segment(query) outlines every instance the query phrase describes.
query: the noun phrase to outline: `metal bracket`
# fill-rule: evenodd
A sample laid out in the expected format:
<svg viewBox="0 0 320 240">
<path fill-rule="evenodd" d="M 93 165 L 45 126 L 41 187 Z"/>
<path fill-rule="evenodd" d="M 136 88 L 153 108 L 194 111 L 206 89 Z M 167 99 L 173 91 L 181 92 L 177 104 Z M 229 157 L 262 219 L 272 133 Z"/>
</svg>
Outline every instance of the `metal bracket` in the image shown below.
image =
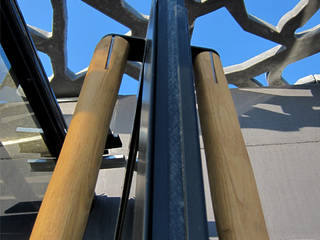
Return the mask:
<svg viewBox="0 0 320 240">
<path fill-rule="evenodd" d="M 130 48 L 129 47 L 128 59 L 126 60 L 131 61 L 143 62 L 146 40 L 143 38 L 134 37 L 123 35 L 111 33 L 112 34 L 108 34 L 103 37 L 104 38 L 108 36 L 113 36 L 111 37 L 117 36 L 121 37 L 127 40 L 128 41 L 130 46 L 135 46 Z"/>
<path fill-rule="evenodd" d="M 146 44 L 146 40 L 143 38 L 135 37 L 124 35 L 111 33 L 104 36 L 103 38 L 109 36 L 117 36 L 121 37 L 125 39 L 129 42 L 130 46 L 134 46 L 134 48 L 129 48 L 128 61 L 132 61 L 143 62 L 145 49 Z M 191 52 L 193 60 L 199 53 L 210 51 L 208 52 L 213 52 L 219 56 L 218 52 L 212 49 L 195 46 L 191 46 Z"/>
</svg>

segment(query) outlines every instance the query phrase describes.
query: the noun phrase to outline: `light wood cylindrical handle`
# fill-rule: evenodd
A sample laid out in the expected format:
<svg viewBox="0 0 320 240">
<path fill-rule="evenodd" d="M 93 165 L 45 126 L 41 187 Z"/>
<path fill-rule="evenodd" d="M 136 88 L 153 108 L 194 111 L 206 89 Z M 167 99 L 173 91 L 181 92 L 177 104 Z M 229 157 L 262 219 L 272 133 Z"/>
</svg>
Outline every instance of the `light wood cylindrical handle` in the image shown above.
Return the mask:
<svg viewBox="0 0 320 240">
<path fill-rule="evenodd" d="M 70 126 L 54 171 L 46 192 L 33 229 L 30 239 L 37 240 L 43 239 L 62 240 L 82 239 L 90 210 L 97 178 L 110 122 L 117 97 L 128 54 L 129 45 L 127 41 L 120 37 L 114 37 L 108 36 L 100 41 L 96 48 L 88 70 Z"/>
<path fill-rule="evenodd" d="M 237 115 L 219 57 L 216 53 L 210 52 L 202 52 L 196 56 L 194 64 L 196 83 L 196 89 L 202 134 L 204 143 L 210 186 L 219 237 L 222 240 L 262 240 L 269 239 L 253 172 L 245 145 L 240 128 Z"/>
</svg>

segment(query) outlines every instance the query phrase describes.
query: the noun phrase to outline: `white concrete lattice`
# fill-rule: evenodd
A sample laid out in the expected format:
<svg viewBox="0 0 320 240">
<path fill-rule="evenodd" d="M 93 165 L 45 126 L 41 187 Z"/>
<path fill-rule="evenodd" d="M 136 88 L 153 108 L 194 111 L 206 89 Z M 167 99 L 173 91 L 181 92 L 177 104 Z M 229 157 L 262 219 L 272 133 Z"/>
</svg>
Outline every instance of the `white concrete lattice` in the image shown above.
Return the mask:
<svg viewBox="0 0 320 240">
<path fill-rule="evenodd" d="M 203 1 L 189 0 L 184 0 L 189 11 L 189 21 L 191 30 L 193 29 L 195 20 L 199 17 L 219 9 L 225 7 L 244 30 L 251 33 L 279 44 L 279 45 L 264 52 L 244 62 L 224 68 L 229 83 L 233 84 L 239 87 L 257 87 L 263 85 L 253 78 L 265 72 L 270 87 L 283 86 L 288 84 L 282 76 L 283 70 L 290 64 L 320 52 L 320 24 L 312 28 L 300 33 L 296 33 L 296 30 L 304 25 L 317 12 L 320 7 L 320 0 L 300 0 L 294 8 L 282 16 L 277 25 L 275 26 L 247 13 L 245 4 L 243 0 L 207 0 Z M 53 76 L 51 80 L 52 87 L 58 97 L 70 97 L 78 95 L 86 72 L 85 70 L 78 73 L 73 73 L 67 66 L 67 51 L 66 47 L 67 31 L 67 15 L 66 0 L 51 0 L 53 11 L 53 27 L 50 33 L 32 26 L 28 26 L 36 46 L 38 50 L 48 55 L 51 61 L 53 70 Z M 148 21 L 148 17 L 140 13 L 123 0 L 81 0 L 92 7 L 127 27 L 131 30 L 129 34 L 133 36 L 141 37 L 145 37 Z M 140 64 L 136 62 L 128 62 L 126 69 L 126 73 L 133 78 L 138 79 Z"/>
</svg>

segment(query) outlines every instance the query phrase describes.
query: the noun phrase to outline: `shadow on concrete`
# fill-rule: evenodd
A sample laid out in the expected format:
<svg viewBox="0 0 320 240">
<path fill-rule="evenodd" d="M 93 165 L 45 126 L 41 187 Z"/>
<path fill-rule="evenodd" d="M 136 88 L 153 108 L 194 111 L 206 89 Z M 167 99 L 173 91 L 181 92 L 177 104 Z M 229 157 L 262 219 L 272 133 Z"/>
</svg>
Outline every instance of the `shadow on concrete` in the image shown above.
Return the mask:
<svg viewBox="0 0 320 240">
<path fill-rule="evenodd" d="M 115 230 L 118 213 L 119 211 L 120 197 L 109 197 L 105 195 L 101 195 L 99 196 L 95 196 L 91 211 L 84 236 L 83 240 L 99 239 L 113 239 Z M 131 239 L 132 233 L 133 214 L 134 204 L 134 199 L 129 199 L 128 204 L 127 213 L 125 221 L 123 235 L 123 239 Z"/>
<path fill-rule="evenodd" d="M 37 213 L 27 213 L 23 214 L 18 214 L 14 215 L 2 216 L 0 218 L 0 239 L 3 240 L 20 240 L 29 239 L 29 235 L 31 234 L 32 228 L 37 215 Z"/>
<path fill-rule="evenodd" d="M 4 215 L 0 216 L 0 239 L 3 240 L 19 239 L 20 240 L 29 239 L 33 226 L 35 220 L 42 201 L 27 201 L 25 202 L 21 202 L 17 203 L 11 207 L 4 211 Z"/>
<path fill-rule="evenodd" d="M 119 209 L 120 197 L 95 196 L 83 240 L 84 239 L 94 239 L 98 240 L 109 239 L 113 239 Z M 40 201 L 32 201 L 28 202 L 20 202 L 11 207 L 6 210 L 4 215 L 0 217 L 0 240 L 20 240 L 29 239 L 37 213 L 40 207 L 41 203 Z M 134 200 L 130 198 L 128 205 L 127 215 L 124 227 L 123 239 L 131 239 L 132 231 L 133 212 Z"/>
<path fill-rule="evenodd" d="M 319 85 L 308 85 L 306 86 L 292 86 L 284 88 L 270 89 L 255 89 L 237 89 L 232 91 L 236 107 L 238 111 L 241 128 L 249 128 L 266 129 L 278 131 L 298 131 L 303 127 L 320 127 L 320 89 Z"/>
<path fill-rule="evenodd" d="M 96 239 L 94 240 L 114 239 L 114 230 L 115 230 L 120 199 L 119 197 L 95 196 L 91 211 L 84 236 L 83 240 Z M 16 204 L 5 211 L 6 215 L 0 217 L 0 240 L 25 240 L 29 239 L 37 213 L 41 205 L 41 201 L 31 201 L 29 202 L 21 202 Z M 132 230 L 134 203 L 134 199 L 129 199 L 128 206 L 127 215 L 124 227 L 123 239 L 131 239 L 132 235 Z M 218 237 L 216 223 L 213 221 L 208 222 L 209 237 Z"/>
<path fill-rule="evenodd" d="M 5 214 L 18 213 L 23 213 L 38 212 L 40 208 L 41 202 L 42 201 L 29 201 L 27 202 L 20 202 L 11 207 L 4 211 Z"/>
<path fill-rule="evenodd" d="M 302 85 L 273 88 L 249 88 L 231 89 L 232 94 L 239 116 L 240 123 L 242 128 L 247 128 L 268 129 L 278 131 L 297 131 L 303 127 L 320 127 L 320 84 L 309 84 L 307 85 Z M 121 96 L 118 101 L 111 125 L 113 130 L 117 133 L 131 133 L 136 101 L 136 96 L 131 95 L 129 96 Z"/>
<path fill-rule="evenodd" d="M 119 211 L 120 197 L 109 197 L 105 195 L 95 196 L 93 204 L 86 228 L 85 234 L 83 239 L 100 239 L 113 239 L 115 230 L 118 213 Z M 127 213 L 125 221 L 123 235 L 123 239 L 131 239 L 132 233 L 133 214 L 134 204 L 134 199 L 129 199 L 128 204 Z"/>
</svg>

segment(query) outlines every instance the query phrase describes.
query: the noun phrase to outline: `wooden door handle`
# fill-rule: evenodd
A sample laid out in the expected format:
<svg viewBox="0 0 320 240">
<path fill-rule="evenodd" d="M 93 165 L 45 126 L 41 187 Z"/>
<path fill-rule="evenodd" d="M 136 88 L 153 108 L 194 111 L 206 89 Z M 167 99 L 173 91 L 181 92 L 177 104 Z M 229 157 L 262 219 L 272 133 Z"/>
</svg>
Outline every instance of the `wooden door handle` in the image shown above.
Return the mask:
<svg viewBox="0 0 320 240">
<path fill-rule="evenodd" d="M 129 45 L 127 41 L 120 37 L 114 37 L 108 36 L 99 42 L 94 52 L 79 98 L 73 117 L 56 166 L 47 189 L 32 232 L 30 239 L 36 240 L 43 239 L 62 240 L 82 239 L 85 229 L 94 193 L 95 186 L 100 166 L 109 126 L 121 81 L 127 59 Z"/>
<path fill-rule="evenodd" d="M 202 52 L 196 56 L 194 64 L 196 83 L 196 92 L 202 132 L 205 150 L 211 193 L 219 236 L 220 240 L 260 240 L 269 239 L 261 206 L 253 172 L 240 128 L 237 115 L 219 57 L 216 53 L 210 52 Z"/>
</svg>

